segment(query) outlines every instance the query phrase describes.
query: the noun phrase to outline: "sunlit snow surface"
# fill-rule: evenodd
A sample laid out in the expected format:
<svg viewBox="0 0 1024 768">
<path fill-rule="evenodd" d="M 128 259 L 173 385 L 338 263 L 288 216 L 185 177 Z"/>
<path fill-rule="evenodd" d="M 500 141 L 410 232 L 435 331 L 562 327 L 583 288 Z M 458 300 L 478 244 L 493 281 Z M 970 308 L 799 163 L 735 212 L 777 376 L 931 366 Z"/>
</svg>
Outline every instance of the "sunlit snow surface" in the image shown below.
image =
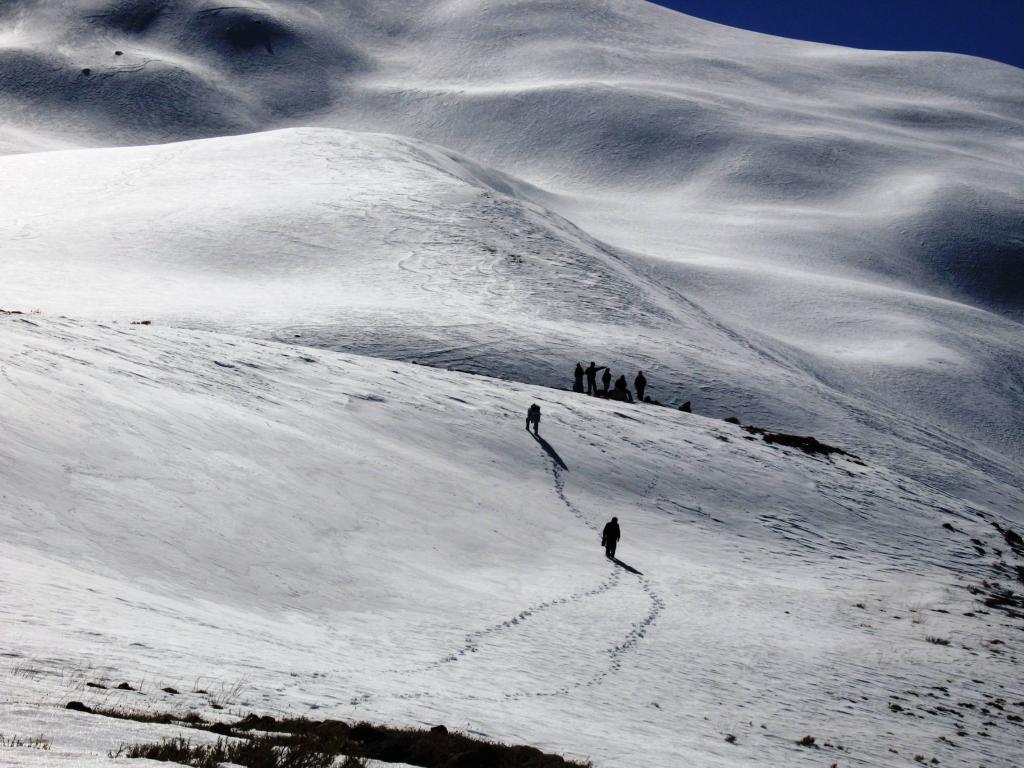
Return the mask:
<svg viewBox="0 0 1024 768">
<path fill-rule="evenodd" d="M 966 588 L 1013 581 L 1022 561 L 994 526 L 1024 526 L 1024 271 L 1024 75 L 1019 69 L 960 56 L 861 52 L 771 38 L 709 24 L 632 0 L 541 2 L 279 0 L 223 6 L 201 0 L 21 0 L 0 5 L 0 306 L 37 314 L 0 316 L 0 675 L 0 735 L 49 738 L 50 750 L 0 746 L 0 764 L 103 765 L 119 743 L 178 732 L 64 711 L 68 699 L 226 716 L 261 711 L 451 727 L 594 760 L 596 765 L 896 765 L 936 757 L 944 765 L 1015 766 L 1021 733 L 1020 621 L 984 607 Z M 651 379 L 650 395 L 672 405 L 691 399 L 696 414 L 602 402 L 564 392 L 574 362 L 591 360 Z M 720 420 L 725 417 L 815 436 L 862 457 L 823 459 L 772 446 Z M 614 514 L 624 522 L 620 555 L 639 575 L 605 561 L 596 531 Z M 546 448 L 522 429 L 526 406 L 541 403 Z M 85 688 L 128 680 L 141 694 Z M 794 744 L 813 734 L 821 750 Z"/>
<path fill-rule="evenodd" d="M 18 752 L 19 761 L 109 750 L 145 729 L 59 709 L 69 699 L 217 715 L 195 688 L 222 694 L 241 683 L 228 708 L 425 724 L 435 723 L 594 759 L 598 764 L 721 765 L 821 760 L 793 743 L 807 734 L 843 746 L 861 764 L 890 765 L 888 749 L 939 756 L 944 764 L 1012 765 L 1020 727 L 1004 718 L 1019 710 L 1019 630 L 999 614 L 961 616 L 980 605 L 964 588 L 989 576 L 988 557 L 979 557 L 968 539 L 1003 546 L 985 511 L 923 486 L 871 460 L 825 459 L 767 445 L 729 424 L 651 406 L 632 407 L 515 383 L 273 343 L 143 326 L 99 326 L 31 317 L 2 320 L 4 515 L 4 730 L 52 738 L 51 754 Z M 642 576 L 605 561 L 597 530 L 614 513 L 624 524 L 619 556 Z M 523 428 L 524 406 L 533 400 L 543 407 L 542 434 L 558 461 Z M 122 681 L 142 686 L 143 694 L 85 689 L 83 683 Z M 1007 699 L 1006 712 L 979 714 L 991 696 Z M 890 712 L 893 695 L 917 716 Z M 184 691 L 179 698 L 158 693 L 167 684 Z M 928 635 L 952 640 L 947 648 L 926 642 Z M 928 714 L 938 704 L 961 712 Z"/>
</svg>

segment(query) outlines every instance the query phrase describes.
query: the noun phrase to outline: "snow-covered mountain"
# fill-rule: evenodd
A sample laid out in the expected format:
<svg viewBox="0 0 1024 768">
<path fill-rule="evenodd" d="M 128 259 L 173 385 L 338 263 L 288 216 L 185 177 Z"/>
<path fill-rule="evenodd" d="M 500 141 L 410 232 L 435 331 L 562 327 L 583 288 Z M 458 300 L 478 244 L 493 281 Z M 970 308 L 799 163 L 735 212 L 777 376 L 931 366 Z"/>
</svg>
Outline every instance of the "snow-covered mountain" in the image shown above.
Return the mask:
<svg viewBox="0 0 1024 768">
<path fill-rule="evenodd" d="M 788 41 L 732 30 L 636 2 L 449 3 L 262 2 L 224 8 L 204 2 L 23 3 L 8 7 L 0 91 L 9 151 L 47 147 L 139 144 L 299 125 L 335 129 L 221 138 L 214 142 L 2 158 L 5 221 L 3 279 L 7 304 L 75 315 L 135 317 L 304 339 L 321 345 L 564 386 L 571 360 L 586 356 L 652 371 L 665 401 L 693 400 L 698 410 L 859 442 L 865 411 L 885 434 L 904 413 L 960 443 L 1020 460 L 1022 269 L 1020 221 L 1024 218 L 1024 75 L 1015 68 L 957 56 L 868 53 Z M 367 135 L 364 131 L 398 134 L 437 145 Z"/>
<path fill-rule="evenodd" d="M 217 719 L 209 704 L 240 683 L 228 709 L 456 726 L 496 739 L 529 743 L 605 765 L 893 764 L 921 754 L 947 765 L 1012 766 L 1019 737 L 1019 625 L 966 590 L 994 577 L 992 551 L 1020 564 L 995 527 L 1006 519 L 914 481 L 870 459 L 805 455 L 716 420 L 654 407 L 634 407 L 528 385 L 237 337 L 136 326 L 18 317 L 0 321 L 4 399 L 2 562 L 5 685 L 0 710 L 5 733 L 49 735 L 57 755 L 5 750 L 24 766 L 114 749 L 129 737 L 155 739 L 173 728 L 125 730 L 124 721 L 63 711 L 66 700 L 153 711 L 192 709 Z M 619 557 L 641 574 L 608 563 L 598 545 L 600 527 L 613 514 L 623 522 Z M 542 404 L 541 444 L 523 429 L 523 405 Z M 109 690 L 124 679 L 142 692 Z M 795 745 L 812 734 L 822 750 Z"/>
<path fill-rule="evenodd" d="M 1013 580 L 1018 561 L 999 532 L 1024 525 L 1024 72 L 962 55 L 863 52 L 767 37 L 700 21 L 636 0 L 247 1 L 226 7 L 203 0 L 20 0 L 0 4 L 0 309 L 40 313 L 0 317 L 4 556 L 13 691 L 0 705 L 4 720 L 60 734 L 66 761 L 111 748 L 121 727 L 76 720 L 76 736 L 64 736 L 70 714 L 48 709 L 93 676 L 246 679 L 251 691 L 233 706 L 448 724 L 594 759 L 597 765 L 892 763 L 922 754 L 956 765 L 1013 765 L 1015 634 L 959 587 Z M 565 393 L 576 360 L 647 372 L 652 396 L 672 406 L 691 399 L 697 416 L 593 401 Z M 786 432 L 811 433 L 864 459 L 806 457 L 719 421 L 727 416 Z M 625 521 L 632 575 L 595 558 L 593 528 L 616 512 Z M 544 430 L 567 470 L 522 432 L 521 414 L 532 399 L 544 404 Z M 826 755 L 793 744 L 811 730 L 852 750 Z M 973 705 L 916 711 L 907 697 L 945 696 Z"/>
<path fill-rule="evenodd" d="M 872 278 L 1021 313 L 1019 237 L 1024 76 L 1014 67 L 954 55 L 863 52 L 767 37 L 714 25 L 633 0 L 454 2 L 249 2 L 226 7 L 199 0 L 25 0 L 6 5 L 0 87 L 9 152 L 44 146 L 154 143 L 296 125 L 315 125 L 401 134 L 436 143 L 579 200 L 562 201 L 597 235 L 644 253 L 721 268 L 770 264 L 804 273 Z"/>
</svg>

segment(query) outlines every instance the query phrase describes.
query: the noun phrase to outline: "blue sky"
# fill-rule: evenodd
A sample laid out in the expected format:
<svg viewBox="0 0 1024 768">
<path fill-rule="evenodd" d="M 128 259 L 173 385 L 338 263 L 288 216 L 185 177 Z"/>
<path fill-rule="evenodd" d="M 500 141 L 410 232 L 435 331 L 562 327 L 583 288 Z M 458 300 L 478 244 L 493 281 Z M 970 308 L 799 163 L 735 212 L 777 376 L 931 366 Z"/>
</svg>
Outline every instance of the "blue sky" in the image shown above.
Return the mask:
<svg viewBox="0 0 1024 768">
<path fill-rule="evenodd" d="M 659 4 L 696 16 L 733 26 L 746 28 L 780 36 L 874 49 L 945 51 L 972 54 L 1024 67 L 1024 0 L 659 0 Z"/>
</svg>

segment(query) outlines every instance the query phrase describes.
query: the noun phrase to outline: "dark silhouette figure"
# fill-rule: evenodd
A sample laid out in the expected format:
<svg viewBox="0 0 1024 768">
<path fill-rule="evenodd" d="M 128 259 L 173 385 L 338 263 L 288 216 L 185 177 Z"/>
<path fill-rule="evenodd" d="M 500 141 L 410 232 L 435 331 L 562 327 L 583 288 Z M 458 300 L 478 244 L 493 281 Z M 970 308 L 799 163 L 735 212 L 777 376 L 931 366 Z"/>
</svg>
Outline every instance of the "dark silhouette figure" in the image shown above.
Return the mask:
<svg viewBox="0 0 1024 768">
<path fill-rule="evenodd" d="M 532 423 L 534 435 L 539 435 L 539 427 L 541 415 L 541 410 L 539 404 L 533 403 L 528 410 L 526 420 L 526 428 L 528 432 Z"/>
<path fill-rule="evenodd" d="M 633 402 L 633 398 L 628 388 L 625 376 L 621 375 L 616 381 L 613 393 L 612 394 L 611 399 L 624 402 Z"/>
<path fill-rule="evenodd" d="M 610 386 L 612 375 L 609 368 L 605 367 L 604 369 L 604 373 L 602 376 L 603 389 L 603 393 L 607 396 Z"/>
<path fill-rule="evenodd" d="M 647 381 L 641 369 L 638 373 L 634 381 L 635 389 L 638 401 L 643 402 L 645 401 L 645 392 Z"/>
<path fill-rule="evenodd" d="M 583 393 L 584 389 L 583 380 L 585 371 L 581 364 L 577 363 L 574 373 L 574 377 L 573 392 Z"/>
<path fill-rule="evenodd" d="M 613 517 L 605 526 L 602 533 L 602 544 L 606 550 L 606 556 L 611 559 L 614 559 L 616 550 L 617 543 L 621 536 L 620 528 L 618 524 L 617 517 Z"/>
<path fill-rule="evenodd" d="M 595 362 L 591 361 L 590 365 L 584 370 L 587 378 L 587 395 L 596 395 L 598 390 L 596 380 L 597 372 L 603 369 L 608 370 L 605 368 L 596 366 Z"/>
</svg>

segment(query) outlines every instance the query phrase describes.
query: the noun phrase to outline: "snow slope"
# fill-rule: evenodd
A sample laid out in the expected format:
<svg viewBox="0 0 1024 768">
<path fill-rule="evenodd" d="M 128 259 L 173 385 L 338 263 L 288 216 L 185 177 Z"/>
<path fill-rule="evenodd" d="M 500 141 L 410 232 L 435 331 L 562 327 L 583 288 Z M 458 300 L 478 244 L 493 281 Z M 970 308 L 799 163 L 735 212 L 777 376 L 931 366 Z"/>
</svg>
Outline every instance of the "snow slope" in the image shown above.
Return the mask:
<svg viewBox="0 0 1024 768">
<path fill-rule="evenodd" d="M 1015 68 L 960 56 L 866 52 L 788 41 L 720 27 L 632 0 L 419 0 L 249 0 L 227 7 L 200 0 L 18 0 L 0 4 L 0 307 L 42 314 L 0 318 L 4 637 L 11 672 L 0 707 L 5 730 L 51 732 L 64 762 L 98 760 L 129 733 L 124 725 L 58 711 L 67 698 L 123 697 L 127 705 L 208 707 L 208 696 L 161 697 L 156 680 L 190 691 L 200 675 L 233 706 L 454 725 L 615 765 L 894 764 L 920 754 L 954 765 L 1014 764 L 1017 622 L 981 612 L 964 586 L 1010 578 L 1018 562 L 993 525 L 1021 525 L 1024 502 L 1024 272 L 1024 75 Z M 615 405 L 561 393 L 576 359 L 647 372 L 653 396 L 673 405 L 691 399 L 698 415 Z M 825 461 L 769 446 L 719 419 L 735 413 L 746 423 L 816 435 L 865 459 Z M 627 522 L 622 555 L 642 577 L 601 559 L 593 529 L 614 513 Z M 544 431 L 567 470 L 521 430 L 522 410 L 533 399 L 545 405 Z M 147 680 L 143 697 L 84 689 L 91 678 Z M 825 754 L 793 744 L 808 733 L 851 748 Z M 48 755 L 14 747 L 0 757 L 31 765 Z"/>
<path fill-rule="evenodd" d="M 656 398 L 693 402 L 696 409 L 891 452 L 886 436 L 965 454 L 966 493 L 979 498 L 987 481 L 969 478 L 975 469 L 1013 477 L 1024 453 L 1019 408 L 1024 345 L 1021 335 L 1024 77 L 1018 69 L 959 56 L 871 53 L 781 40 L 713 25 L 630 0 L 559 3 L 250 2 L 228 8 L 196 1 L 22 2 L 5 7 L 0 98 L 9 151 L 158 142 L 295 125 L 327 127 L 221 138 L 210 142 L 1 157 L 3 222 L 0 306 L 103 318 L 141 316 L 309 343 L 562 386 L 577 357 L 652 372 Z"/>
<path fill-rule="evenodd" d="M 915 475 L 974 498 L 991 499 L 990 480 L 1019 480 L 1024 425 L 1019 418 L 1024 348 L 1019 324 L 954 302 L 847 279 L 791 278 L 764 271 L 723 281 L 710 273 L 651 261 L 599 242 L 552 211 L 545 192 L 439 148 L 393 137 L 319 129 L 292 130 L 140 148 L 26 154 L 4 159 L 9 181 L 0 191 L 0 204 L 9 214 L 4 265 L 4 306 L 125 320 L 144 319 L 285 340 L 565 387 L 574 359 L 600 359 L 618 370 L 645 369 L 656 397 L 674 403 L 692 399 L 698 412 L 804 432 L 910 464 Z M 958 457 L 962 467 L 952 476 L 928 458 L 932 452 Z M 52 178 L 64 176 L 74 181 L 54 186 Z"/>
<path fill-rule="evenodd" d="M 156 327 L 93 324 L 25 316 L 0 320 L 3 494 L 4 680 L 0 712 L 5 732 L 49 737 L 50 752 L 11 747 L 2 754 L 19 765 L 84 764 L 127 739 L 157 738 L 176 731 L 61 710 L 68 699 L 154 710 L 209 709 L 210 700 L 225 700 L 233 713 L 250 709 L 455 726 L 493 738 L 527 742 L 608 765 L 897 764 L 921 754 L 947 765 L 1014 765 L 1020 725 L 1007 717 L 1019 712 L 1020 621 L 984 611 L 965 589 L 993 573 L 969 540 L 1005 547 L 992 525 L 1002 516 L 928 488 L 872 460 L 815 457 L 764 443 L 732 425 L 657 407 L 631 407 L 526 385 L 289 345 Z M 614 513 L 624 523 L 620 558 L 642 575 L 608 562 L 598 546 L 598 529 Z M 523 430 L 524 406 L 535 400 L 543 406 L 542 445 Z M 87 689 L 84 683 L 131 681 L 141 692 Z M 831 746 L 808 750 L 794 743 L 808 734 Z"/>
</svg>

